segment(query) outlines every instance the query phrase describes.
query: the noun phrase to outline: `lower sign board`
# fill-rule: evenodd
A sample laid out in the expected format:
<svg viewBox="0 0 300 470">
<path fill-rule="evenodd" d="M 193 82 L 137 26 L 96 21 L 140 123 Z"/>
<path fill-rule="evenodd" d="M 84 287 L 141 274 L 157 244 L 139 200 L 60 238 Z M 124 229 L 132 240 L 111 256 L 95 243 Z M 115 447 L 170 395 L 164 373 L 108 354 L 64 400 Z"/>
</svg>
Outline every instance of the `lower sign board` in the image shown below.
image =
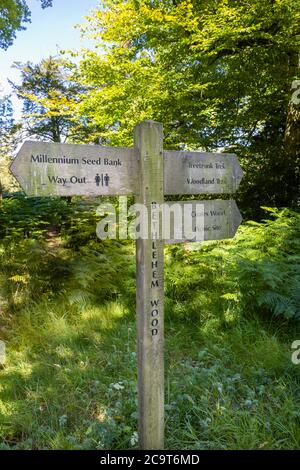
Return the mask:
<svg viewBox="0 0 300 470">
<path fill-rule="evenodd" d="M 242 217 L 234 200 L 210 200 L 194 201 L 185 201 L 164 203 L 163 216 L 163 225 L 165 244 L 170 244 L 184 242 L 216 240 L 224 239 L 233 237 L 242 221 Z"/>
<path fill-rule="evenodd" d="M 55 144 L 51 143 L 26 141 L 23 145 L 19 153 L 11 165 L 10 169 L 20 184 L 25 193 L 29 196 L 72 196 L 125 195 L 135 193 L 135 167 L 134 148 L 103 147 L 94 145 Z"/>
</svg>

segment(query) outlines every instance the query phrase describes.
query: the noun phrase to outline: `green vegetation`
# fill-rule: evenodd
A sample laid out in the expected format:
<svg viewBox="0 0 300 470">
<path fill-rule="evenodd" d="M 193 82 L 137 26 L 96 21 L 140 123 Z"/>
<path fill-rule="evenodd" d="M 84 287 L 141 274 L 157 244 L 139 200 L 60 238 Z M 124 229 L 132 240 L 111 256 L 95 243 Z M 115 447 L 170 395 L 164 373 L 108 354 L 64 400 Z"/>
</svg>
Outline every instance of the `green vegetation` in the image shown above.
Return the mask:
<svg viewBox="0 0 300 470">
<path fill-rule="evenodd" d="M 16 31 L 21 31 L 19 30 L 25 29 L 24 24 L 30 22 L 30 18 L 31 14 L 28 4 L 25 0 L 1 0 L 0 11 L 0 48 L 6 49 L 11 46 L 16 36 Z M 40 0 L 42 8 L 52 6 L 52 0 Z"/>
<path fill-rule="evenodd" d="M 74 120 L 74 113 L 73 109 L 77 107 L 80 95 L 85 93 L 84 87 L 75 80 L 76 68 L 72 63 L 61 58 L 50 57 L 42 60 L 39 64 L 35 65 L 29 62 L 23 64 L 15 63 L 14 67 L 19 70 L 21 78 L 21 85 L 11 83 L 12 87 L 19 98 L 23 103 L 23 107 L 24 119 L 22 124 L 23 138 L 27 136 L 59 143 L 68 140 L 73 142 L 83 140 L 85 136 L 86 128 L 83 124 L 82 119 Z"/>
<path fill-rule="evenodd" d="M 0 368 L 0 449 L 118 449 L 137 448 L 137 376 L 135 302 L 135 251 L 133 241 L 99 240 L 96 236 L 96 200 L 81 198 L 25 198 L 9 173 L 9 165 L 19 143 L 28 138 L 42 141 L 132 146 L 132 130 L 138 122 L 150 119 L 163 122 L 165 148 L 183 150 L 236 152 L 245 176 L 235 197 L 245 219 L 234 240 L 165 247 L 166 372 L 166 449 L 295 449 L 300 447 L 300 367 L 291 362 L 292 342 L 299 339 L 300 301 L 300 87 L 300 3 L 293 0 L 252 0 L 248 2 L 233 0 L 102 0 L 86 19 L 81 31 L 89 38 L 90 49 L 44 58 L 37 64 L 16 62 L 21 78 L 12 90 L 23 103 L 23 117 L 18 123 L 14 119 L 11 96 L 0 96 L 0 338 L 7 346 L 7 363 Z M 2 0 L 0 8 L 0 48 L 6 49 L 29 20 L 30 14 L 26 0 Z M 52 0 L 41 0 L 42 7 L 52 6 Z"/>
<path fill-rule="evenodd" d="M 300 137 L 299 87 L 300 69 L 299 62 L 300 39 L 299 29 L 300 3 L 293 0 L 252 0 L 248 2 L 233 0 L 176 0 L 103 0 L 88 16 L 81 30 L 92 46 L 87 50 L 45 58 L 38 64 L 15 64 L 20 71 L 21 83 L 13 89 L 23 101 L 23 118 L 20 124 L 23 135 L 41 140 L 126 146 L 132 144 L 132 129 L 139 122 L 151 118 L 164 124 L 164 144 L 166 148 L 233 152 L 237 154 L 245 173 L 238 198 L 239 206 L 247 217 L 256 220 L 263 216 L 262 206 L 297 208 L 299 203 L 300 169 L 299 141 Z M 78 57 L 76 63 L 72 63 L 74 55 Z"/>
<path fill-rule="evenodd" d="M 300 47 L 299 23 L 300 19 L 300 3 L 293 0 L 252 0 L 248 2 L 233 0 L 182 0 L 178 1 L 162 0 L 103 0 L 103 6 L 93 11 L 83 29 L 84 33 L 94 41 L 96 48 L 79 54 L 81 79 L 88 89 L 77 109 L 77 114 L 86 116 L 91 129 L 91 136 L 101 136 L 101 142 L 116 145 L 127 145 L 131 143 L 133 126 L 142 120 L 153 119 L 164 123 L 164 147 L 182 149 L 225 150 L 237 153 L 245 172 L 238 204 L 250 218 L 263 216 L 260 206 L 292 207 L 296 205 L 299 197 L 299 166 L 300 114 L 299 107 L 292 99 L 292 82 L 300 77 L 299 53 Z"/>
<path fill-rule="evenodd" d="M 20 197 L 2 200 L 0 208 L 1 227 L 8 227 L 0 243 L 1 310 L 0 325 L 1 337 L 7 342 L 8 363 L 0 372 L 0 421 L 1 449 L 120 449 L 137 447 L 137 421 L 135 303 L 135 260 L 133 243 L 101 242 L 95 238 L 96 213 L 81 201 L 30 200 Z M 268 211 L 268 220 L 263 223 L 249 223 L 242 226 L 234 240 L 194 245 L 166 247 L 166 447 L 170 449 L 294 449 L 300 446 L 299 368 L 291 362 L 291 343 L 299 337 L 299 247 L 300 215 L 291 211 Z M 85 231 L 79 244 L 76 234 L 84 226 Z"/>
</svg>

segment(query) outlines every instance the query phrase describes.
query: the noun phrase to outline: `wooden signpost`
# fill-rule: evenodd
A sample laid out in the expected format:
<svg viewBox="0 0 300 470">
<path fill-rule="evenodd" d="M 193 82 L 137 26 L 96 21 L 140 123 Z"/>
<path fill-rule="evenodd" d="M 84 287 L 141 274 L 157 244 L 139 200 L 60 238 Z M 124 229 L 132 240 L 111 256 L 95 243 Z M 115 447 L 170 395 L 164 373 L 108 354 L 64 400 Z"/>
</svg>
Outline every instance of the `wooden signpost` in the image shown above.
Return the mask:
<svg viewBox="0 0 300 470">
<path fill-rule="evenodd" d="M 162 124 L 152 121 L 145 121 L 136 126 L 134 134 L 134 148 L 103 147 L 91 145 L 75 145 L 34 142 L 25 142 L 10 168 L 26 194 L 30 196 L 72 196 L 127 195 L 134 194 L 137 202 L 147 208 L 141 223 L 150 228 L 149 236 L 145 238 L 138 238 L 136 242 L 136 253 L 138 357 L 139 440 L 141 449 L 163 449 L 164 443 L 164 244 L 194 241 L 190 233 L 187 238 L 181 228 L 184 221 L 181 216 L 173 221 L 169 237 L 163 237 L 160 221 L 160 207 L 164 201 L 164 195 L 193 194 L 221 194 L 236 192 L 243 174 L 236 156 L 232 154 L 170 151 L 163 151 L 163 133 Z M 175 205 L 182 209 L 181 214 L 189 213 L 194 221 L 193 232 L 199 235 L 201 240 L 214 240 L 233 237 L 242 219 L 235 202 L 231 200 L 214 200 L 196 201 L 165 202 L 165 212 Z"/>
<path fill-rule="evenodd" d="M 138 383 L 139 405 L 139 437 L 142 448 L 147 449 L 156 449 L 163 448 L 164 436 L 164 354 L 163 350 L 164 342 L 164 246 L 159 229 L 159 214 L 157 210 L 159 204 L 163 203 L 163 130 L 161 123 L 145 122 L 137 126 L 134 133 L 136 154 L 138 159 L 140 183 L 136 202 L 146 205 L 148 217 L 148 224 L 153 230 L 148 239 L 136 239 L 136 281 L 138 341 Z"/>
</svg>

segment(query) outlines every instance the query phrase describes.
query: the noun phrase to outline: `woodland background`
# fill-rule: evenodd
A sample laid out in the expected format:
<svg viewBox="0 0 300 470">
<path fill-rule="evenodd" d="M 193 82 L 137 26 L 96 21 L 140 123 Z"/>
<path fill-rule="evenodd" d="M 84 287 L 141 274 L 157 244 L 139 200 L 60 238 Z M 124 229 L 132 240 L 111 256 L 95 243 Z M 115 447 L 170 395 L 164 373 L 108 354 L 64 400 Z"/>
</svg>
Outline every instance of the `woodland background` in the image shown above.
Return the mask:
<svg viewBox="0 0 300 470">
<path fill-rule="evenodd" d="M 236 152 L 245 174 L 236 199 L 245 221 L 233 240 L 204 243 L 193 251 L 189 245 L 166 247 L 166 446 L 171 449 L 292 449 L 300 446 L 299 367 L 291 362 L 291 343 L 299 338 L 300 300 L 300 217 L 299 212 L 300 150 L 300 4 L 291 0 L 242 1 L 226 0 L 104 0 L 84 21 L 81 32 L 91 39 L 92 47 L 79 51 L 61 51 L 60 55 L 45 58 L 39 63 L 16 63 L 22 82 L 11 86 L 23 103 L 23 119 L 15 121 L 10 95 L 0 97 L 0 337 L 7 345 L 7 362 L 0 371 L 0 447 L 22 449 L 137 448 L 135 294 L 134 244 L 130 241 L 99 241 L 96 236 L 96 208 L 100 201 L 80 198 L 26 198 L 9 173 L 8 166 L 21 142 L 27 139 L 57 142 L 131 146 L 133 129 L 138 122 L 151 119 L 164 123 L 165 149 Z M 8 49 L 17 31 L 27 25 L 30 13 L 25 1 L 3 0 L 0 5 L 0 48 Z M 43 7 L 51 7 L 51 1 L 41 1 Z"/>
</svg>

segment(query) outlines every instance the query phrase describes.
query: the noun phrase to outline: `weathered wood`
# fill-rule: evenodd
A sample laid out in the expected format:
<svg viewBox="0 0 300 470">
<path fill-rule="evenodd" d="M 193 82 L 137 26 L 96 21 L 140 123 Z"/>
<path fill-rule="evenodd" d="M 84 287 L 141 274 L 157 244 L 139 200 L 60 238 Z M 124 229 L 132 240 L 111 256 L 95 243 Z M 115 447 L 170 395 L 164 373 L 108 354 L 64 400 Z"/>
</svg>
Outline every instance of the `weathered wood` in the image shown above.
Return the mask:
<svg viewBox="0 0 300 470">
<path fill-rule="evenodd" d="M 230 154 L 171 151 L 164 151 L 164 192 L 166 195 L 185 194 L 215 194 L 232 193 L 236 191 L 243 176 L 243 174 L 236 155 Z"/>
<path fill-rule="evenodd" d="M 134 133 L 136 153 L 138 159 L 139 175 L 139 184 L 136 202 L 145 205 L 148 211 L 148 220 L 144 221 L 150 229 L 151 221 L 157 223 L 156 227 L 152 225 L 152 230 L 148 239 L 137 239 L 136 246 L 137 293 L 138 360 L 138 387 L 139 409 L 139 437 L 141 449 L 162 449 L 164 442 L 164 355 L 163 350 L 164 332 L 164 245 L 160 235 L 156 239 L 156 229 L 158 225 L 157 215 L 155 207 L 163 202 L 163 133 L 161 124 L 153 121 L 146 121 L 136 126 Z"/>
<path fill-rule="evenodd" d="M 136 194 L 136 202 L 146 207 L 148 215 L 142 212 L 141 224 L 151 232 L 148 237 L 136 241 L 138 358 L 139 437 L 141 449 L 163 449 L 164 439 L 164 242 L 159 220 L 159 207 L 164 201 L 164 194 L 218 194 L 235 192 L 241 181 L 243 173 L 235 155 L 197 152 L 163 151 L 162 124 L 147 120 L 136 126 L 134 134 L 135 145 L 134 149 L 85 145 L 54 144 L 39 142 L 25 142 L 10 168 L 26 194 L 30 196 L 87 196 Z M 168 202 L 167 207 L 177 203 L 183 210 L 170 228 L 170 236 L 165 239 L 167 244 L 194 240 L 180 231 L 184 220 L 182 214 L 187 207 L 193 214 L 194 228 L 202 240 L 213 240 L 232 237 L 241 221 L 241 216 L 234 201 L 215 200 L 217 201 L 187 201 L 176 203 Z M 200 210 L 200 219 L 195 216 Z M 5 349 L 1 353 L 5 359 Z"/>
<path fill-rule="evenodd" d="M 77 195 L 85 196 L 134 194 L 137 186 L 136 175 L 136 163 L 134 157 L 134 148 L 105 147 L 90 145 L 59 144 L 27 141 L 23 145 L 15 159 L 12 163 L 10 169 L 28 196 L 68 196 Z M 237 157 L 233 154 L 169 151 L 164 151 L 164 191 L 165 195 L 174 194 L 205 194 L 213 193 L 218 194 L 235 192 L 238 187 L 243 175 Z"/>
<path fill-rule="evenodd" d="M 231 200 L 208 200 L 196 201 L 167 202 L 163 205 L 170 209 L 174 204 L 181 208 L 181 217 L 177 220 L 173 218 L 171 220 L 170 234 L 171 238 L 165 240 L 165 244 L 196 241 L 218 240 L 223 239 L 232 238 L 235 234 L 242 221 L 242 218 L 235 201 Z M 198 239 L 187 237 L 184 231 L 184 208 L 188 208 L 188 212 L 191 216 L 193 220 L 192 226 L 195 233 L 195 236 L 197 231 Z M 169 220 L 167 213 L 164 219 L 164 224 L 167 224 Z M 199 218 L 199 224 L 195 223 L 197 215 Z"/>
<path fill-rule="evenodd" d="M 1 341 L 0 339 L 0 365 L 4 365 L 6 362 L 6 349 L 4 341 Z"/>
<path fill-rule="evenodd" d="M 136 178 L 136 164 L 134 160 L 134 150 L 129 148 L 105 147 L 94 145 L 81 145 L 48 143 L 26 141 L 9 168 L 27 195 L 32 196 L 68 196 L 77 195 L 82 196 L 117 195 L 135 194 Z"/>
</svg>

